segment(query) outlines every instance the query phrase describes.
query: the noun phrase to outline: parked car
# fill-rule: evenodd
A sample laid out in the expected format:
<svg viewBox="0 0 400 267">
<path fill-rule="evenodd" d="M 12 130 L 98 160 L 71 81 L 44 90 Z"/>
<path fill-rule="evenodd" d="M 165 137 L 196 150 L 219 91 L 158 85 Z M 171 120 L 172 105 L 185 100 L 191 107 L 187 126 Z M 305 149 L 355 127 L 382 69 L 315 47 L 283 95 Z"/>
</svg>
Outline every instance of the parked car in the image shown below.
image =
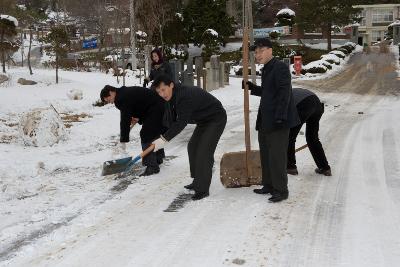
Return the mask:
<svg viewBox="0 0 400 267">
<path fill-rule="evenodd" d="M 132 70 L 132 58 L 131 53 L 132 52 L 129 51 L 125 52 L 124 56 L 122 56 L 120 52 L 115 52 L 105 57 L 104 60 L 116 62 L 117 67 L 124 68 Z M 139 51 L 136 55 L 137 62 L 137 68 L 144 68 L 145 62 L 145 58 L 144 53 L 140 52 Z"/>
</svg>

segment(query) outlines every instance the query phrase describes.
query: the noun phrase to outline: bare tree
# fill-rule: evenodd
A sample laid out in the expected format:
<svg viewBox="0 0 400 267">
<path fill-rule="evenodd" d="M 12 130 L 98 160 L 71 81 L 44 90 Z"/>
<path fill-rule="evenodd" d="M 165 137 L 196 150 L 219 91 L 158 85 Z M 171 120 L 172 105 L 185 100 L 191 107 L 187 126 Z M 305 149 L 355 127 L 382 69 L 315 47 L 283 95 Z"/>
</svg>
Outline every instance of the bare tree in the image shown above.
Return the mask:
<svg viewBox="0 0 400 267">
<path fill-rule="evenodd" d="M 162 38 L 162 31 L 163 27 L 168 21 L 172 19 L 175 14 L 172 11 L 171 4 L 169 1 L 149 0 L 138 0 L 138 8 L 136 8 L 142 12 L 137 12 L 137 18 L 144 31 L 148 34 L 148 42 L 153 42 L 153 37 L 155 33 L 159 34 L 160 38 L 161 45 L 163 45 Z"/>
</svg>

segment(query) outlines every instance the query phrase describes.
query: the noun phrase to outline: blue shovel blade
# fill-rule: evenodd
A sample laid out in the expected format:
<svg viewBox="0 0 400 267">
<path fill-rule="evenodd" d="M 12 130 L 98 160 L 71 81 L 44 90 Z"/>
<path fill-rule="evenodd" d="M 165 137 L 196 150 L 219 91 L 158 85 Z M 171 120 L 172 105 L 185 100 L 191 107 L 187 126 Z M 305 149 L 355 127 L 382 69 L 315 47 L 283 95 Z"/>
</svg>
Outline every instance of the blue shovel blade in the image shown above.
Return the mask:
<svg viewBox="0 0 400 267">
<path fill-rule="evenodd" d="M 123 158 L 114 160 L 105 161 L 103 164 L 102 175 L 108 175 L 118 173 L 125 171 L 132 161 L 132 157 L 125 157 L 127 158 Z"/>
</svg>

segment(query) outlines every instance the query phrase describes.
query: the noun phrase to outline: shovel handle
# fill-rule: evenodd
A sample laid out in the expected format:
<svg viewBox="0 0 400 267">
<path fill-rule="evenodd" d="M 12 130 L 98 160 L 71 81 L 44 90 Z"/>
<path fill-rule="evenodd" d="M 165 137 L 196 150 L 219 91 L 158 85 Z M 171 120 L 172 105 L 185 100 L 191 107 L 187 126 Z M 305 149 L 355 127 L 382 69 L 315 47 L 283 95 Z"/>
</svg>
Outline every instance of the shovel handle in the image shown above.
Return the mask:
<svg viewBox="0 0 400 267">
<path fill-rule="evenodd" d="M 144 157 L 154 150 L 155 146 L 154 144 L 151 144 L 148 148 L 141 153 L 140 156 L 142 158 Z"/>
<path fill-rule="evenodd" d="M 308 147 L 308 144 L 306 144 L 302 146 L 297 148 L 296 150 L 295 148 L 295 152 L 298 152 Z"/>
</svg>

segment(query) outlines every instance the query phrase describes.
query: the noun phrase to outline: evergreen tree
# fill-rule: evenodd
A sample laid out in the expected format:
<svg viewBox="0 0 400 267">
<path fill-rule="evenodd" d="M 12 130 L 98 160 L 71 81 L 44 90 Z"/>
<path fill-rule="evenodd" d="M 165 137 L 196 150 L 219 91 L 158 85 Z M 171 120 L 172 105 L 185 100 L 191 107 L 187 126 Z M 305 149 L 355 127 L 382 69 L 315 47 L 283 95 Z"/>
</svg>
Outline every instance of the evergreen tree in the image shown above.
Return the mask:
<svg viewBox="0 0 400 267">
<path fill-rule="evenodd" d="M 2 15 L 2 17 L 0 17 L 0 50 L 2 63 L 3 73 L 7 73 L 6 72 L 5 64 L 8 59 L 8 55 L 11 51 L 15 51 L 19 48 L 18 47 L 14 41 L 14 37 L 18 34 L 16 29 L 17 25 L 10 19 L 8 18 L 13 18 L 13 17 Z"/>
<path fill-rule="evenodd" d="M 229 17 L 226 12 L 226 0 L 193 0 L 184 8 L 183 15 L 183 21 L 187 32 L 191 33 L 189 40 L 199 47 L 206 41 L 211 44 L 209 37 L 205 38 L 205 33 L 207 36 L 207 29 L 214 29 L 219 35 L 213 37 L 218 45 L 222 45 L 226 44 L 227 38 L 234 33 L 233 25 L 234 21 L 233 17 Z"/>
<path fill-rule="evenodd" d="M 356 0 L 345 0 L 347 1 L 339 0 L 301 0 L 300 3 L 300 10 L 297 19 L 298 24 L 305 29 L 312 29 L 321 28 L 323 33 L 326 33 L 327 36 L 328 50 L 331 50 L 331 33 L 333 25 L 345 25 L 354 21 L 354 17 L 360 12 L 360 10 L 352 7 L 356 4 Z"/>
<path fill-rule="evenodd" d="M 48 35 L 44 37 L 42 41 L 47 44 L 50 45 L 44 49 L 56 58 L 55 59 L 54 63 L 56 68 L 56 83 L 58 83 L 58 71 L 60 60 L 61 59 L 66 57 L 70 42 L 68 35 L 65 29 L 65 27 L 61 26 L 57 26 L 53 28 L 52 28 Z"/>
</svg>

